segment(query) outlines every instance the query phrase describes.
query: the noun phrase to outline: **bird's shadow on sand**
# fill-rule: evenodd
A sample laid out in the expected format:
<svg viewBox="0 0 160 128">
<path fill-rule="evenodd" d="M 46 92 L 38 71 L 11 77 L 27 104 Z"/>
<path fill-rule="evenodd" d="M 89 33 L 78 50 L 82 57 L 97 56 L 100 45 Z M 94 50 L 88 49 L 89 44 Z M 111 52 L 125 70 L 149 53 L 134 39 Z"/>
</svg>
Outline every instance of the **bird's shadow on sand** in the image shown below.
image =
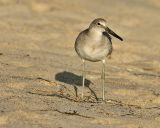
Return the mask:
<svg viewBox="0 0 160 128">
<path fill-rule="evenodd" d="M 75 91 L 76 96 L 78 97 L 77 86 L 82 86 L 82 76 L 79 76 L 73 73 L 65 71 L 61 72 L 60 72 L 55 75 L 55 79 L 58 81 L 68 84 L 73 86 Z M 93 84 L 90 80 L 86 79 L 85 80 L 85 86 L 88 87 L 91 92 L 91 94 L 93 94 L 96 99 L 97 100 L 98 100 L 97 96 L 93 90 L 91 89 L 89 85 L 92 84 Z"/>
</svg>

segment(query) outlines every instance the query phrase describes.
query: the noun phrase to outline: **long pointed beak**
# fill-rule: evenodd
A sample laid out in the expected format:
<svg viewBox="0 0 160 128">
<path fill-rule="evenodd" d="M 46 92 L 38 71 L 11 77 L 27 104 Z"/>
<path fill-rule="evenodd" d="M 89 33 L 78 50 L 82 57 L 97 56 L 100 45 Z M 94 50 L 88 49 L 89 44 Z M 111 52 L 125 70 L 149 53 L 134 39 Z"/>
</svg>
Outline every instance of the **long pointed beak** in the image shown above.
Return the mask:
<svg viewBox="0 0 160 128">
<path fill-rule="evenodd" d="M 110 29 L 107 27 L 106 29 L 106 33 L 107 31 L 108 33 L 122 41 L 124 40 L 118 35 Z"/>
</svg>

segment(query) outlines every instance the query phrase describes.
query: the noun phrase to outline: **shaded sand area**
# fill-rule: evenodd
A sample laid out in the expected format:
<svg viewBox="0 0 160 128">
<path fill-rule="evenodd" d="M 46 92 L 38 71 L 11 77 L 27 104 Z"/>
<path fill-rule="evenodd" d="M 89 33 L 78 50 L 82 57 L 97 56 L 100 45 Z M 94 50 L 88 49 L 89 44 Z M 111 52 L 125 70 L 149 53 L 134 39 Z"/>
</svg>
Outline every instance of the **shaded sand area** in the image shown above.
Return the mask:
<svg viewBox="0 0 160 128">
<path fill-rule="evenodd" d="M 82 0 L 76 0 L 72 1 L 66 0 L 0 0 L 0 128 L 92 128 L 160 128 L 160 5 L 159 0 Z M 87 27 L 91 21 L 98 17 L 105 18 L 108 22 L 108 26 L 125 39 L 123 43 L 113 38 L 113 44 L 114 50 L 111 59 L 107 60 L 106 71 L 106 98 L 105 102 L 101 102 L 101 83 L 100 79 L 101 63 L 93 63 L 87 62 L 87 77 L 85 91 L 85 98 L 83 102 L 80 97 L 81 91 L 81 70 L 82 68 L 81 61 L 77 56 L 74 50 L 74 42 L 79 32 Z"/>
</svg>

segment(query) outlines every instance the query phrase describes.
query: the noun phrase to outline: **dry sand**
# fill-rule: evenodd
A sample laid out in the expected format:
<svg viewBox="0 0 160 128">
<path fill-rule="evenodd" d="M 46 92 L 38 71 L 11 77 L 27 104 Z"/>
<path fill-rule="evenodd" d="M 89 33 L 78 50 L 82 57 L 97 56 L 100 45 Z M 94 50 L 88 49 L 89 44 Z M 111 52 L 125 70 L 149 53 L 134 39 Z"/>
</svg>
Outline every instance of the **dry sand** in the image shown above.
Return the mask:
<svg viewBox="0 0 160 128">
<path fill-rule="evenodd" d="M 92 128 L 160 128 L 160 4 L 159 0 L 71 0 L 0 0 L 0 128 Z M 105 102 L 97 102 L 96 97 L 101 98 L 101 88 L 100 79 L 101 63 L 87 63 L 87 76 L 85 92 L 85 100 L 83 101 L 79 98 L 81 90 L 81 61 L 76 54 L 74 50 L 74 42 L 76 37 L 79 32 L 87 27 L 92 20 L 99 17 L 105 18 L 108 22 L 108 26 L 124 38 L 124 43 L 113 38 L 113 44 L 114 50 L 111 59 L 107 60 L 106 71 L 106 98 Z"/>
</svg>

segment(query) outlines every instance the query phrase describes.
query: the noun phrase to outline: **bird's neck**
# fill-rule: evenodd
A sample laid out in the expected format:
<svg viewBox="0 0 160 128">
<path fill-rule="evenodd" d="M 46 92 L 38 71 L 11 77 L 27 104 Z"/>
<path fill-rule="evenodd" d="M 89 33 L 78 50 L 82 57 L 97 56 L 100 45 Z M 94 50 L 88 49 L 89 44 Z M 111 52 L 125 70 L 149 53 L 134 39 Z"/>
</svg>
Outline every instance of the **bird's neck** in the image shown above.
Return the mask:
<svg viewBox="0 0 160 128">
<path fill-rule="evenodd" d="M 92 39 L 96 40 L 100 40 L 102 37 L 102 32 L 96 29 L 90 29 L 88 34 Z"/>
</svg>

